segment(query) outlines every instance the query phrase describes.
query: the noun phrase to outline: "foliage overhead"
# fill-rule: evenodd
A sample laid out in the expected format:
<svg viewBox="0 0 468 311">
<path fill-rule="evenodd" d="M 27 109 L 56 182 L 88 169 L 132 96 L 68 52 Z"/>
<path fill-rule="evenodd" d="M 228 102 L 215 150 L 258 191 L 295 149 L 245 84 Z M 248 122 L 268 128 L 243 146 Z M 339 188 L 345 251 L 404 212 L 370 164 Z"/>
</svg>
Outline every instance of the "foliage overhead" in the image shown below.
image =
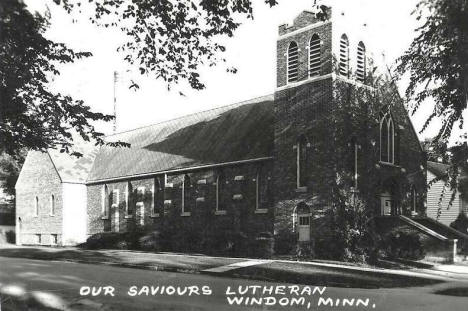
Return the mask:
<svg viewBox="0 0 468 311">
<path fill-rule="evenodd" d="M 19 158 L 22 149 L 44 150 L 50 148 L 58 148 L 63 152 L 68 152 L 79 156 L 79 153 L 73 152 L 72 132 L 79 134 L 85 141 L 94 140 L 96 144 L 104 144 L 102 133 L 97 132 L 90 122 L 99 120 L 108 121 L 114 117 L 93 112 L 81 100 L 77 100 L 68 95 L 50 90 L 49 81 L 60 74 L 59 65 L 72 63 L 77 60 L 91 56 L 90 52 L 76 52 L 66 47 L 65 44 L 52 41 L 43 36 L 49 24 L 48 17 L 30 13 L 22 2 L 17 0 L 3 0 L 0 4 L 0 142 L 0 151 Z M 112 145 L 123 145 L 119 142 Z"/>
<path fill-rule="evenodd" d="M 140 74 L 150 76 L 165 81 L 168 88 L 183 81 L 188 83 L 193 89 L 202 90 L 206 85 L 202 82 L 199 71 L 201 66 L 214 66 L 220 63 L 226 63 L 226 59 L 222 55 L 227 49 L 220 40 L 225 37 L 232 37 L 244 18 L 253 19 L 253 6 L 251 0 L 141 0 L 137 1 L 115 0 L 100 1 L 96 0 L 53 0 L 58 4 L 63 6 L 69 13 L 76 12 L 82 13 L 82 3 L 88 3 L 92 8 L 93 13 L 90 17 L 91 22 L 104 27 L 116 27 L 126 35 L 126 41 L 117 49 L 124 54 L 125 61 L 139 69 Z M 266 4 L 273 6 L 278 2 L 275 0 L 263 0 Z M 227 66 L 226 71 L 235 73 L 237 69 Z M 133 82 L 132 87 L 139 87 Z"/>
<path fill-rule="evenodd" d="M 443 123 L 436 140 L 449 138 L 455 122 L 462 121 L 461 126 L 463 125 L 462 112 L 467 108 L 468 94 L 468 0 L 421 0 L 413 13 L 419 21 L 423 21 L 422 25 L 416 29 L 418 35 L 412 42 L 409 48 L 399 60 L 397 70 L 399 74 L 410 73 L 410 82 L 406 91 L 406 96 L 414 101 L 414 111 L 421 107 L 427 98 L 432 98 L 435 102 L 435 106 L 423 129 L 424 130 L 435 117 L 442 117 Z"/>
<path fill-rule="evenodd" d="M 413 13 L 421 24 L 416 30 L 418 34 L 406 52 L 399 60 L 397 71 L 401 76 L 409 73 L 410 81 L 405 94 L 412 102 L 413 113 L 419 109 L 428 106 L 427 99 L 433 99 L 435 104 L 432 112 L 426 121 L 422 129 L 423 132 L 435 118 L 441 118 L 442 124 L 437 135 L 433 140 L 432 147 L 436 150 L 440 150 L 440 146 L 446 146 L 451 136 L 454 125 L 459 121 L 459 128 L 463 129 L 464 120 L 462 114 L 466 111 L 468 100 L 468 0 L 421 0 Z M 453 147 L 443 149 L 450 166 L 448 183 L 453 191 L 457 188 L 459 170 L 468 168 L 468 157 L 467 134 L 463 133 Z M 456 195 L 452 192 L 452 198 Z"/>
</svg>

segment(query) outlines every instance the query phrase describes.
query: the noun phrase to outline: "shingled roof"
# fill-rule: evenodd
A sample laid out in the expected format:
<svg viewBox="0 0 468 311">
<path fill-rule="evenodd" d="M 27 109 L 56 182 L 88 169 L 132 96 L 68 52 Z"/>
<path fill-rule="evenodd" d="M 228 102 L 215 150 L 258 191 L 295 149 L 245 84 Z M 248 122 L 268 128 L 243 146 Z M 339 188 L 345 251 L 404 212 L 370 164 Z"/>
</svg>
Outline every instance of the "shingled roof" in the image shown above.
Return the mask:
<svg viewBox="0 0 468 311">
<path fill-rule="evenodd" d="M 85 183 L 99 149 L 99 148 L 92 143 L 86 142 L 79 138 L 74 138 L 73 143 L 73 151 L 79 152 L 84 156 L 77 158 L 79 157 L 72 156 L 66 153 L 62 153 L 56 149 L 49 149 L 48 152 L 60 177 L 62 182 L 73 183 Z"/>
<path fill-rule="evenodd" d="M 104 146 L 100 148 L 88 177 L 89 182 L 121 177 L 125 177 L 191 167 L 244 160 L 271 156 L 273 148 L 273 94 L 263 97 L 186 116 L 176 119 L 129 131 L 106 137 L 107 141 L 123 141 L 131 144 L 130 148 L 119 148 Z"/>
</svg>

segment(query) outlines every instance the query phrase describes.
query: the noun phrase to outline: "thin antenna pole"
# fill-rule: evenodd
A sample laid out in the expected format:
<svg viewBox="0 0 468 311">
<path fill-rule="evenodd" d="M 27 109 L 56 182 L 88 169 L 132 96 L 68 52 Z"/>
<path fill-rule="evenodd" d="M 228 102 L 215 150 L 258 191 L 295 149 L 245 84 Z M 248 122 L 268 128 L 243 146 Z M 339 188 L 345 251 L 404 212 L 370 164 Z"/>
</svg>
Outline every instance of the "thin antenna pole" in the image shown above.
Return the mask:
<svg viewBox="0 0 468 311">
<path fill-rule="evenodd" d="M 117 71 L 114 71 L 113 76 L 113 113 L 114 117 L 113 124 L 113 133 L 116 133 L 117 118 L 116 105 L 116 87 L 118 76 L 118 75 Z"/>
</svg>

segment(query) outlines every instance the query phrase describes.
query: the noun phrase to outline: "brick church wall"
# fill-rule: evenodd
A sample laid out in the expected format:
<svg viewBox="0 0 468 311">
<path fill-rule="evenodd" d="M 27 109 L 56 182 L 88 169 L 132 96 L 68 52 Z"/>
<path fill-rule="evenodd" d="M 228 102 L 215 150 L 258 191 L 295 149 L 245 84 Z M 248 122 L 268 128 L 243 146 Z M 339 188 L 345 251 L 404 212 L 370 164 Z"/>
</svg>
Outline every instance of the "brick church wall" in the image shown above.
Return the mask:
<svg viewBox="0 0 468 311">
<path fill-rule="evenodd" d="M 242 232 L 250 236 L 254 236 L 261 232 L 272 232 L 272 222 L 273 212 L 270 207 L 267 212 L 256 210 L 256 178 L 257 166 L 262 165 L 263 178 L 271 178 L 272 162 L 266 162 L 223 167 L 218 169 L 210 169 L 195 171 L 180 172 L 167 175 L 167 183 L 173 186 L 167 185 L 164 189 L 164 207 L 157 217 L 151 214 L 151 192 L 153 188 L 154 178 L 138 179 L 129 180 L 134 191 L 139 187 L 144 187 L 146 193 L 144 217 L 144 226 L 153 230 L 160 230 L 162 226 L 166 226 L 169 214 L 175 214 L 178 222 L 185 226 L 212 226 L 215 230 L 232 230 L 236 232 Z M 103 184 L 88 185 L 88 235 L 105 231 L 105 222 L 112 231 L 114 219 L 112 213 L 108 220 L 103 220 L 101 215 L 102 205 L 102 194 Z M 119 210 L 120 220 L 119 231 L 124 232 L 140 225 L 134 210 L 133 217 L 129 218 L 124 218 L 126 202 L 125 197 L 127 181 L 107 183 L 109 193 L 114 189 L 119 189 Z M 216 213 L 216 174 L 221 168 L 226 178 L 225 192 L 221 195 L 226 196 L 226 213 Z M 182 181 L 185 174 L 189 175 L 191 182 L 191 199 L 187 201 L 187 209 L 191 210 L 191 215 L 182 215 L 181 201 L 182 197 Z M 160 175 L 158 180 L 164 180 L 164 175 Z"/>
<path fill-rule="evenodd" d="M 16 187 L 16 219 L 21 218 L 21 227 L 17 226 L 19 230 L 17 241 L 18 244 L 38 244 L 38 235 L 41 235 L 41 244 L 46 245 L 53 245 L 52 234 L 56 234 L 58 239 L 58 244 L 61 244 L 62 226 L 62 186 L 60 178 L 48 154 L 35 151 L 29 152 L 20 174 Z M 55 196 L 55 216 L 50 216 L 50 203 L 51 195 Z M 39 208 L 39 214 L 35 217 L 35 197 L 38 196 Z"/>
</svg>

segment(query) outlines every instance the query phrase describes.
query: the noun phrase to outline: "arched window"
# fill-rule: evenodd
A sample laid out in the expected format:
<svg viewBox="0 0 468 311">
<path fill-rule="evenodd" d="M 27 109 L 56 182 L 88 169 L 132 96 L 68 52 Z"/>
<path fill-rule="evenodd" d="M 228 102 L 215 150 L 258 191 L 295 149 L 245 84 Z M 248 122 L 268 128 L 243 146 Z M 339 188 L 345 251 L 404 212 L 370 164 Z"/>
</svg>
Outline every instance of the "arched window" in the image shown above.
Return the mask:
<svg viewBox="0 0 468 311">
<path fill-rule="evenodd" d="M 34 207 L 34 215 L 36 218 L 39 214 L 39 200 L 38 196 L 35 196 Z"/>
<path fill-rule="evenodd" d="M 320 37 L 316 34 L 314 34 L 311 39 L 310 41 L 309 48 L 309 77 L 318 76 L 320 75 L 321 71 L 321 42 Z"/>
<path fill-rule="evenodd" d="M 360 83 L 365 83 L 366 75 L 366 48 L 363 42 L 362 41 L 358 43 L 357 54 L 357 72 L 356 70 L 357 81 L 362 82 Z"/>
<path fill-rule="evenodd" d="M 293 41 L 294 42 L 291 42 L 288 48 L 287 57 L 287 82 L 294 82 L 298 80 L 298 66 L 299 62 L 298 57 L 298 47 L 297 43 Z"/>
<path fill-rule="evenodd" d="M 381 118 L 380 125 L 380 159 L 382 162 L 393 163 L 395 162 L 395 151 L 394 153 L 395 135 L 394 124 L 390 113 L 388 112 L 383 114 Z"/>
<path fill-rule="evenodd" d="M 306 187 L 307 183 L 307 140 L 305 136 L 301 135 L 298 140 L 296 148 L 297 164 L 297 188 L 299 188 Z"/>
<path fill-rule="evenodd" d="M 55 214 L 55 196 L 52 194 L 50 197 L 50 216 L 54 216 Z"/>
<path fill-rule="evenodd" d="M 411 191 L 411 197 L 410 195 L 411 203 L 410 201 L 411 207 L 411 212 L 417 213 L 417 194 L 416 187 L 413 185 L 412 184 Z"/>
<path fill-rule="evenodd" d="M 154 217 L 159 217 L 163 210 L 164 204 L 164 181 L 162 177 L 159 176 L 154 178 L 153 183 L 152 195 L 151 208 L 151 216 Z"/>
<path fill-rule="evenodd" d="M 349 76 L 349 42 L 348 37 L 344 33 L 341 37 L 340 41 L 339 62 L 339 74 L 344 76 L 347 77 Z"/>
<path fill-rule="evenodd" d="M 217 175 L 216 182 L 216 212 L 218 212 L 225 213 L 226 209 L 226 200 L 225 202 L 226 194 L 226 179 L 224 174 L 221 170 Z"/>
</svg>

